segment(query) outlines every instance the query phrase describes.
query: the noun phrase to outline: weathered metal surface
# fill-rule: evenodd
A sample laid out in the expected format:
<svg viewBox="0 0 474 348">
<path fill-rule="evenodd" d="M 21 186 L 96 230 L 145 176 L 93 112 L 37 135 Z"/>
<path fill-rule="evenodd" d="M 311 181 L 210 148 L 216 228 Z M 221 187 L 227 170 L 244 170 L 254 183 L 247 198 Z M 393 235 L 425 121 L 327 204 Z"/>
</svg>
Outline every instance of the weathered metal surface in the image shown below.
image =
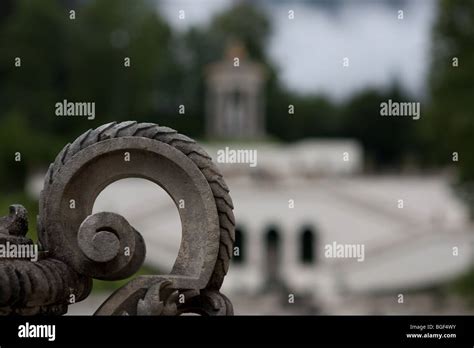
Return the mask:
<svg viewBox="0 0 474 348">
<path fill-rule="evenodd" d="M 69 279 L 72 273 L 80 284 L 63 282 L 56 293 L 77 293 L 79 300 L 88 295 L 91 278 L 110 280 L 123 279 L 133 275 L 141 266 L 145 258 L 145 243 L 141 235 L 120 215 L 107 212 L 92 214 L 93 205 L 99 193 L 112 182 L 126 177 L 140 177 L 155 182 L 168 192 L 178 208 L 182 226 L 182 241 L 173 269 L 169 275 L 151 275 L 137 277 L 111 295 L 97 311 L 97 315 L 178 315 L 189 311 L 206 315 L 232 315 L 232 305 L 226 297 L 218 292 L 228 268 L 234 240 L 234 219 L 229 191 L 219 171 L 210 158 L 195 141 L 168 128 L 149 123 L 124 122 L 106 124 L 94 130 L 89 130 L 63 149 L 49 168 L 40 200 L 40 213 L 38 218 L 39 242 L 47 255 L 44 261 L 53 262 L 55 266 L 51 266 L 61 279 Z M 0 235 L 22 235 L 25 231 L 26 212 L 16 206 L 17 217 L 11 216 L 0 219 Z M 37 301 L 34 305 L 68 305 L 62 297 L 45 296 L 54 301 Z M 39 293 L 49 294 L 53 291 L 48 287 L 39 287 Z M 21 302 L 5 300 L 0 305 L 12 306 Z M 0 270 L 7 263 L 0 260 Z M 7 272 L 0 272 L 0 277 L 6 277 Z M 3 285 L 0 290 L 8 291 Z M 7 298 L 1 293 L 0 299 Z M 28 264 L 34 262 L 22 260 Z"/>
</svg>

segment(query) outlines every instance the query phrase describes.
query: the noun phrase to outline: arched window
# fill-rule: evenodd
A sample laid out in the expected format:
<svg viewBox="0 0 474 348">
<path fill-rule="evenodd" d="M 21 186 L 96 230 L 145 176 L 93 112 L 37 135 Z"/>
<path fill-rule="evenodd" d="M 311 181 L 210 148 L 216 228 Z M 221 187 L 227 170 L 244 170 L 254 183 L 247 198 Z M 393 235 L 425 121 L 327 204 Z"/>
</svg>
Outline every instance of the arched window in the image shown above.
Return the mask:
<svg viewBox="0 0 474 348">
<path fill-rule="evenodd" d="M 277 282 L 279 279 L 279 270 L 281 253 L 280 246 L 280 235 L 278 229 L 274 227 L 272 227 L 267 230 L 265 237 L 266 257 L 266 266 L 268 281 L 271 282 Z"/>
<path fill-rule="evenodd" d="M 278 248 L 279 246 L 279 240 L 280 238 L 279 233 L 276 228 L 271 228 L 267 231 L 266 238 L 266 243 L 268 248 Z"/>
<path fill-rule="evenodd" d="M 245 260 L 245 251 L 244 247 L 245 237 L 243 230 L 241 227 L 237 226 L 235 230 L 235 241 L 234 246 L 233 259 L 234 263 L 238 264 L 242 264 Z"/>
<path fill-rule="evenodd" d="M 315 237 L 314 233 L 312 229 L 307 227 L 302 230 L 300 237 L 300 259 L 301 263 L 306 264 L 310 264 L 314 263 L 315 259 L 315 255 L 314 251 L 315 249 Z"/>
</svg>

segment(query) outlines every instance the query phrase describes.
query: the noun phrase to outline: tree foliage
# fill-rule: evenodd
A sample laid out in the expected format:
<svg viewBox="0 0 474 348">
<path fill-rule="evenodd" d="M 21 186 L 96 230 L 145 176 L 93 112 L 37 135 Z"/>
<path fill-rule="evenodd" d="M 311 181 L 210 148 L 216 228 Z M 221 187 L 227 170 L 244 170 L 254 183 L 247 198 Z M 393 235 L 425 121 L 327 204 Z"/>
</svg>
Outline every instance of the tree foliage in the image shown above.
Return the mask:
<svg viewBox="0 0 474 348">
<path fill-rule="evenodd" d="M 428 117 L 425 121 L 426 131 L 431 140 L 431 146 L 434 157 L 438 162 L 446 164 L 451 161 L 453 152 L 459 152 L 459 160 L 460 178 L 464 181 L 474 181 L 474 158 L 471 153 L 474 148 L 474 44 L 474 2 L 468 0 L 452 1 L 442 0 L 439 4 L 438 16 L 433 33 L 433 45 L 432 62 L 430 74 L 431 98 L 431 106 Z M 454 66 L 456 61 L 458 59 L 458 67 Z"/>
<path fill-rule="evenodd" d="M 64 145 L 88 129 L 110 121 L 138 120 L 167 125 L 193 137 L 204 137 L 205 119 L 205 73 L 209 64 L 222 59 L 229 43 L 238 40 L 247 48 L 249 58 L 264 65 L 267 72 L 265 91 L 266 126 L 270 136 L 283 141 L 293 141 L 308 137 L 352 137 L 360 140 L 371 159 L 382 166 L 398 164 L 418 149 L 418 131 L 414 123 L 405 119 L 382 120 L 378 112 L 381 100 L 407 98 L 398 87 L 385 91 L 366 90 L 343 103 L 337 103 L 319 94 L 301 95 L 288 89 L 279 78 L 279 69 L 267 55 L 267 45 L 272 33 L 271 21 L 257 3 L 239 2 L 214 17 L 208 25 L 193 27 L 183 32 L 173 31 L 150 1 L 107 0 L 83 2 L 76 10 L 75 19 L 70 19 L 70 14 L 63 1 L 25 0 L 8 1 L 1 5 L 9 15 L 0 16 L 0 100 L 2 107 L 0 114 L 0 170 L 16 189 L 21 189 L 28 170 L 51 161 Z M 468 14 L 472 12 L 472 4 L 464 2 L 471 12 L 462 10 L 446 1 L 443 6 L 451 15 L 441 13 L 437 41 L 443 54 L 437 54 L 433 70 L 434 124 L 427 134 L 436 133 L 446 147 L 464 149 L 471 145 L 472 118 L 468 117 L 468 106 L 473 77 L 472 36 Z M 64 100 L 96 103 L 96 120 L 90 121 L 81 117 L 56 117 L 55 104 Z M 448 67 L 452 51 L 460 57 L 460 68 L 454 70 Z M 15 151 L 22 151 L 23 163 L 12 168 L 12 158 Z M 456 125 L 449 124 L 448 119 L 438 115 L 450 115 L 456 119 Z M 21 57 L 21 68 L 14 67 L 15 57 Z M 185 115 L 179 114 L 179 105 L 185 105 Z M 124 67 L 126 57 L 130 59 L 130 67 Z M 289 113 L 289 105 L 294 106 L 294 114 Z M 453 22 L 452 16 L 461 20 Z"/>
</svg>

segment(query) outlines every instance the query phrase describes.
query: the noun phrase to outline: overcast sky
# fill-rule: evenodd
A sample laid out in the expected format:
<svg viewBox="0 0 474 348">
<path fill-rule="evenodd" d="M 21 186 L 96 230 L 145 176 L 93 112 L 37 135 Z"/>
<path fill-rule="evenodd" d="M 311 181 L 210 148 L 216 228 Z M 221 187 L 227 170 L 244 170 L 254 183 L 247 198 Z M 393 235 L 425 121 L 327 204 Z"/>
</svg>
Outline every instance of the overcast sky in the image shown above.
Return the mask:
<svg viewBox="0 0 474 348">
<path fill-rule="evenodd" d="M 273 35 L 267 47 L 269 55 L 279 69 L 280 75 L 288 87 L 301 93 L 321 93 L 336 99 L 343 99 L 360 90 L 372 86 L 379 88 L 388 87 L 395 78 L 410 92 L 417 96 L 422 96 L 425 90 L 426 74 L 430 61 L 430 34 L 436 10 L 436 2 L 432 0 L 390 0 L 335 0 L 329 1 L 287 0 L 262 0 L 257 2 L 265 11 L 272 22 Z M 236 1 L 230 0 L 158 0 L 158 8 L 172 26 L 179 30 L 184 30 L 193 25 L 206 25 L 213 16 L 232 5 Z M 186 10 L 186 20 L 179 20 L 178 16 L 179 10 Z M 343 57 L 349 57 L 349 68 L 343 68 Z M 288 19 L 288 10 L 293 10 L 296 16 L 292 21 Z M 404 11 L 404 20 L 397 19 L 399 9 Z"/>
</svg>

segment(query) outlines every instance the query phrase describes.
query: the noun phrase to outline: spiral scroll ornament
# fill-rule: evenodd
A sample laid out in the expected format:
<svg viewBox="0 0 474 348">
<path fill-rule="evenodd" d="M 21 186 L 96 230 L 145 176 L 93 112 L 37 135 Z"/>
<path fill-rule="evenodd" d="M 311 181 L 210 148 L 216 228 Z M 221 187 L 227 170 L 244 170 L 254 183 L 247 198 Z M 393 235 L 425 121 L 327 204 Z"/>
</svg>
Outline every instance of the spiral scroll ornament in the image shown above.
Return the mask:
<svg viewBox="0 0 474 348">
<path fill-rule="evenodd" d="M 144 262 L 146 251 L 145 242 L 141 235 L 123 216 L 110 212 L 92 213 L 94 202 L 101 191 L 110 184 L 123 178 L 136 177 L 147 179 L 161 186 L 171 197 L 177 206 L 180 201 L 186 201 L 186 208 L 178 209 L 182 225 L 182 242 L 171 274 L 138 276 L 111 295 L 97 311 L 97 315 L 176 315 L 191 312 L 207 315 L 228 315 L 233 313 L 231 302 L 219 291 L 228 269 L 233 247 L 235 222 L 229 190 L 220 172 L 206 152 L 193 140 L 169 128 L 150 123 L 127 122 L 110 123 L 84 133 L 71 144 L 66 145 L 49 168 L 41 195 L 38 222 L 39 240 L 45 259 L 34 266 L 25 266 L 25 280 L 32 274 L 48 273 L 49 284 L 60 284 L 56 290 L 52 285 L 44 292 L 51 295 L 37 301 L 35 305 L 68 305 L 63 297 L 73 291 L 80 300 L 89 294 L 92 278 L 107 280 L 124 279 L 133 275 Z M 2 226 L 12 234 L 25 229 L 21 220 L 9 221 L 7 217 L 0 221 L 0 238 L 2 234 Z M 0 278 L 10 281 L 9 270 L 20 266 L 0 262 Z M 26 301 L 9 297 L 0 293 L 0 305 L 21 304 L 24 308 Z M 60 277 L 65 272 L 70 277 Z"/>
</svg>

